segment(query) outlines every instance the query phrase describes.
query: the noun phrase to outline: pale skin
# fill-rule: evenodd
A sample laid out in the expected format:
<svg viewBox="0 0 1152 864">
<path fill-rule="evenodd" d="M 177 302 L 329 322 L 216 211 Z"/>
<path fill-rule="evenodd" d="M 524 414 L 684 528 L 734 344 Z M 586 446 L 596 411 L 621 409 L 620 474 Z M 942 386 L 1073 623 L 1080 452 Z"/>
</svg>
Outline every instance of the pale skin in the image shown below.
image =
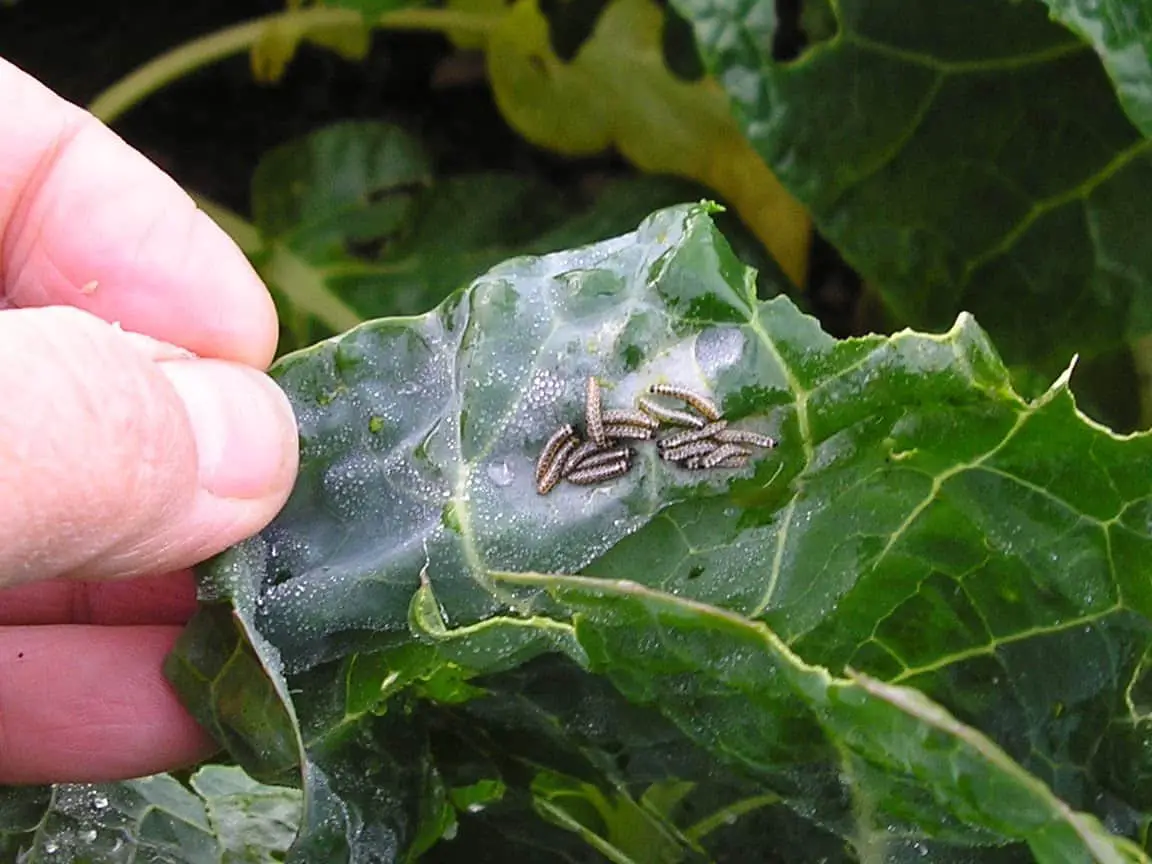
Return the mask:
<svg viewBox="0 0 1152 864">
<path fill-rule="evenodd" d="M 178 185 L 99 122 L 0 59 L 0 330 L 0 784 L 117 780 L 190 765 L 216 748 L 181 705 L 162 673 L 162 661 L 196 605 L 191 566 L 260 530 L 278 512 L 289 492 L 297 469 L 296 430 L 286 398 L 263 373 L 274 354 L 277 332 L 275 309 L 263 284 L 231 240 L 198 210 Z"/>
</svg>

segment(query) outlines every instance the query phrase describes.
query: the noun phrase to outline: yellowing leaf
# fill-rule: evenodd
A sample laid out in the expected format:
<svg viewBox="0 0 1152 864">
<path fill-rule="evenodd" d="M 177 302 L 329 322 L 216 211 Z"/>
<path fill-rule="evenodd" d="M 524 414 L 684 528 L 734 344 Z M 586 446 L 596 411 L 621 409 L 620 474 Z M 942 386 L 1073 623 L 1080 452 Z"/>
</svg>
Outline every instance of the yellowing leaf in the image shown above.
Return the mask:
<svg viewBox="0 0 1152 864">
<path fill-rule="evenodd" d="M 274 83 L 282 77 L 288 64 L 293 58 L 303 36 L 303 30 L 294 24 L 290 17 L 280 16 L 269 20 L 252 47 L 250 54 L 250 66 L 254 78 L 260 83 Z"/>
<path fill-rule="evenodd" d="M 370 46 L 370 27 L 362 16 L 348 15 L 346 19 L 320 19 L 306 14 L 273 16 L 264 27 L 250 52 L 250 61 L 253 78 L 262 83 L 274 83 L 282 77 L 302 41 L 308 41 L 328 49 L 349 61 L 360 61 L 366 57 Z"/>
<path fill-rule="evenodd" d="M 327 24 L 313 28 L 306 35 L 307 40 L 327 48 L 350 61 L 357 62 L 366 58 L 371 44 L 371 34 L 368 24 L 361 19 L 346 22 Z"/>
<path fill-rule="evenodd" d="M 614 146 L 631 162 L 647 172 L 671 174 L 700 181 L 727 198 L 796 284 L 804 283 L 811 224 L 805 210 L 782 186 L 745 139 L 729 109 L 728 98 L 711 78 L 689 83 L 674 76 L 665 63 L 660 40 L 664 13 L 650 0 L 615 0 L 605 9 L 593 33 L 570 63 L 560 60 L 550 46 L 547 22 L 535 0 L 518 0 L 495 26 L 487 45 L 489 75 L 497 104 L 512 126 L 533 143 L 567 155 L 588 155 Z"/>
<path fill-rule="evenodd" d="M 455 12 L 484 17 L 491 16 L 495 19 L 504 14 L 507 8 L 503 0 L 448 0 L 447 6 Z M 467 31 L 446 28 L 444 34 L 452 44 L 461 49 L 484 49 L 486 42 L 486 36 Z"/>
</svg>

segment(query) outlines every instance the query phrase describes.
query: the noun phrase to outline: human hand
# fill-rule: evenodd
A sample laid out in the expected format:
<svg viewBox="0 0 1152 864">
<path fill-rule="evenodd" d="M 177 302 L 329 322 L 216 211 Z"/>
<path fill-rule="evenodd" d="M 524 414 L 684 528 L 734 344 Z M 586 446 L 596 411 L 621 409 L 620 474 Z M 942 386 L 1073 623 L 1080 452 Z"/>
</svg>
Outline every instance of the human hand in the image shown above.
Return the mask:
<svg viewBox="0 0 1152 864">
<path fill-rule="evenodd" d="M 212 742 L 185 712 L 160 671 L 163 659 L 195 605 L 190 566 L 261 529 L 277 512 L 289 493 L 297 465 L 296 427 L 286 398 L 261 372 L 273 356 L 278 328 L 271 299 L 242 254 L 166 175 L 88 115 L 0 59 L 0 332 L 0 784 L 108 780 L 148 774 L 193 762 L 213 751 Z"/>
</svg>

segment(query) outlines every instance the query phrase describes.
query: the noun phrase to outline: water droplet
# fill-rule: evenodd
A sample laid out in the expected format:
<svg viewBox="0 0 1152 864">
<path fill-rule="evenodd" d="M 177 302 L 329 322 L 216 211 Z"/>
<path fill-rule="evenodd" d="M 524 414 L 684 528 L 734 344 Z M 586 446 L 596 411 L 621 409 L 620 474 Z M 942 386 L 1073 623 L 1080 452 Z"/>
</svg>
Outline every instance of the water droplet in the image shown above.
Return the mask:
<svg viewBox="0 0 1152 864">
<path fill-rule="evenodd" d="M 97 794 L 92 800 L 93 807 L 98 810 L 103 810 L 108 806 L 109 802 L 106 796 L 102 794 Z"/>
<path fill-rule="evenodd" d="M 487 475 L 494 485 L 502 488 L 511 485 L 515 478 L 514 474 L 507 462 L 501 461 L 502 462 L 489 464 L 486 470 Z"/>
<path fill-rule="evenodd" d="M 95 841 L 98 835 L 97 829 L 87 829 L 79 834 L 80 839 L 86 843 L 91 843 Z"/>
<path fill-rule="evenodd" d="M 743 353 L 745 338 L 742 332 L 736 328 L 716 327 L 706 331 L 698 337 L 696 345 L 696 360 L 706 377 L 714 379 L 725 369 L 738 363 Z"/>
</svg>

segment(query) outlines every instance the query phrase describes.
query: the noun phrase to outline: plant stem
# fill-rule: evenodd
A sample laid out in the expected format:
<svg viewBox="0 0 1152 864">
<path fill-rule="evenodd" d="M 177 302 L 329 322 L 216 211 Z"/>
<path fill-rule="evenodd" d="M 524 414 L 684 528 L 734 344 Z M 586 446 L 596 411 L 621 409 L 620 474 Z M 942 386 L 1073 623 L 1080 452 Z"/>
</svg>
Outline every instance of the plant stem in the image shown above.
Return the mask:
<svg viewBox="0 0 1152 864">
<path fill-rule="evenodd" d="M 275 242 L 271 248 L 272 256 L 260 268 L 261 275 L 278 289 L 283 296 L 296 308 L 303 310 L 316 318 L 333 331 L 339 333 L 352 328 L 363 322 L 363 318 L 326 285 L 322 276 L 312 264 L 301 259 L 287 247 Z"/>
<path fill-rule="evenodd" d="M 251 260 L 267 251 L 271 253 L 257 265 L 261 276 L 271 282 L 293 309 L 314 317 L 335 332 L 341 332 L 360 324 L 363 319 L 328 287 L 312 265 L 302 260 L 286 246 L 274 242 L 270 247 L 255 226 L 233 211 L 210 199 L 193 194 L 197 206 L 230 235 L 233 240 Z"/>
<path fill-rule="evenodd" d="M 772 793 L 751 797 L 736 801 L 699 821 L 684 832 L 691 841 L 698 842 L 712 832 L 726 825 L 730 825 L 743 815 L 764 807 L 774 806 L 782 802 L 781 796 Z"/>
<path fill-rule="evenodd" d="M 248 50 L 269 26 L 290 25 L 304 33 L 318 27 L 353 26 L 364 19 L 357 11 L 322 7 L 271 14 L 235 25 L 183 44 L 149 61 L 99 94 L 88 106 L 90 112 L 109 125 L 134 106 L 164 86 L 202 67 Z M 448 9 L 403 9 L 381 14 L 370 26 L 380 29 L 437 31 L 486 35 L 495 21 L 494 16 L 449 10 Z"/>
</svg>

